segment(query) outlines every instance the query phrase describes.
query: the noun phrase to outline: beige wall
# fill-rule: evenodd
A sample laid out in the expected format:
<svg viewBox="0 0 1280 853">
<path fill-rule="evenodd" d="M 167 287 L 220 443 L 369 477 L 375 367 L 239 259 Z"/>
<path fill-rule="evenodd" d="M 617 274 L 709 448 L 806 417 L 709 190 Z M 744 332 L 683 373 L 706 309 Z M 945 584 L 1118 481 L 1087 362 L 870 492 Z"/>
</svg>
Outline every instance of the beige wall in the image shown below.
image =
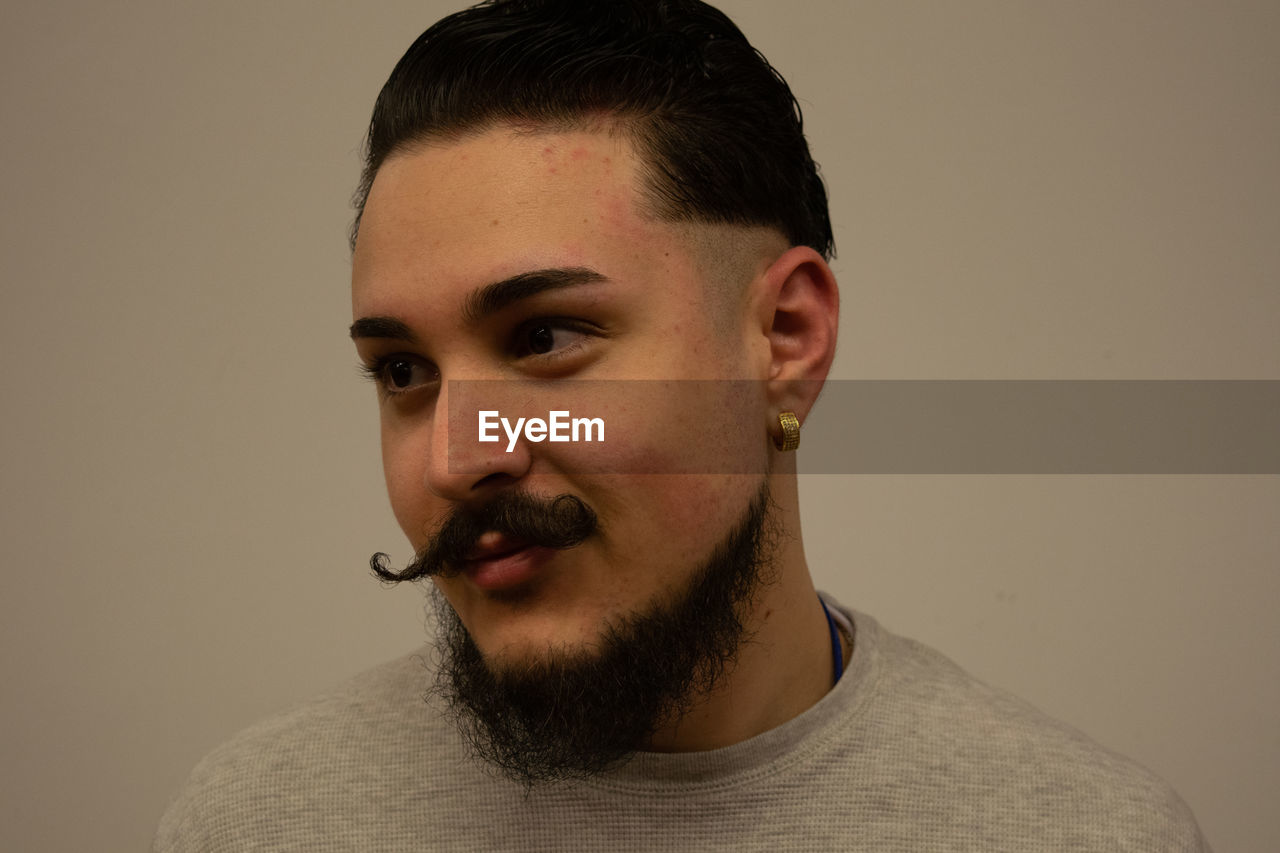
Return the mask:
<svg viewBox="0 0 1280 853">
<path fill-rule="evenodd" d="M 0 631 L 3 666 L 0 848 L 7 850 L 140 850 L 169 795 L 201 754 L 245 724 L 420 641 L 421 604 L 414 589 L 382 590 L 364 567 L 375 548 L 408 556 L 382 495 L 371 392 L 357 379 L 348 342 L 346 229 L 362 131 L 377 88 L 408 41 L 452 4 L 437 2 L 96 3 L 63 1 L 0 10 L 3 326 Z M 1280 74 L 1280 7 L 1268 0 L 1241 2 L 756 2 L 724 0 L 728 10 L 794 85 L 833 198 L 845 310 L 838 376 L 862 378 L 1280 378 Z M 937 645 L 979 676 L 1010 688 L 1166 776 L 1186 796 L 1218 851 L 1280 850 L 1274 795 L 1280 788 L 1280 635 L 1280 477 L 865 477 L 809 477 L 804 486 L 807 540 L 818 583 L 897 630 Z"/>
</svg>

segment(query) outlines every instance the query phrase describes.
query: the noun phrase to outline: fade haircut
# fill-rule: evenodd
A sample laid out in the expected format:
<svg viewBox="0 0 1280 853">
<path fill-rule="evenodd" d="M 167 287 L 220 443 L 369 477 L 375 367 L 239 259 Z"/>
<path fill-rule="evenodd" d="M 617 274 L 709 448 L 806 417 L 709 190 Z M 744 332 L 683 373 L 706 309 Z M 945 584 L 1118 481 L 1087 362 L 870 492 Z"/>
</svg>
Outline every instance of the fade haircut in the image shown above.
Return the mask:
<svg viewBox="0 0 1280 853">
<path fill-rule="evenodd" d="M 388 157 L 423 143 L 455 140 L 502 123 L 559 130 L 605 128 L 628 137 L 644 164 L 646 202 L 659 220 L 773 227 L 795 245 L 810 246 L 828 259 L 835 253 L 825 190 L 803 134 L 801 111 L 786 82 L 724 14 L 699 0 L 489 0 L 440 20 L 420 36 L 398 62 L 377 98 L 368 133 L 350 240 L 353 250 L 364 208 L 376 174 Z"/>
</svg>

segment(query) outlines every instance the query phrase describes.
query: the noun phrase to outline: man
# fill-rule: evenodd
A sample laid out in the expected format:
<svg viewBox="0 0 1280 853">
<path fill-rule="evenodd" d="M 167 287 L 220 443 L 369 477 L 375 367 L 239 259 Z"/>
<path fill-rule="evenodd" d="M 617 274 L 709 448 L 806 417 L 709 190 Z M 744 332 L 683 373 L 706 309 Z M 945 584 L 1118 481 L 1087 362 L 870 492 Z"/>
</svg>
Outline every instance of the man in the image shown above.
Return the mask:
<svg viewBox="0 0 1280 853">
<path fill-rule="evenodd" d="M 1207 850 L 1187 807 L 1161 782 L 1005 694 L 974 681 L 944 658 L 817 594 L 804 561 L 793 449 L 834 356 L 838 302 L 826 201 L 790 90 L 724 15 L 694 0 L 498 0 L 446 18 L 422 35 L 396 67 L 375 104 L 353 232 L 353 340 L 379 395 L 385 473 L 395 515 L 418 556 L 399 572 L 376 554 L 372 568 L 385 581 L 430 579 L 439 639 L 432 650 L 371 671 L 333 693 L 248 731 L 205 759 L 161 823 L 157 850 L 493 850 L 528 849 Z"/>
</svg>

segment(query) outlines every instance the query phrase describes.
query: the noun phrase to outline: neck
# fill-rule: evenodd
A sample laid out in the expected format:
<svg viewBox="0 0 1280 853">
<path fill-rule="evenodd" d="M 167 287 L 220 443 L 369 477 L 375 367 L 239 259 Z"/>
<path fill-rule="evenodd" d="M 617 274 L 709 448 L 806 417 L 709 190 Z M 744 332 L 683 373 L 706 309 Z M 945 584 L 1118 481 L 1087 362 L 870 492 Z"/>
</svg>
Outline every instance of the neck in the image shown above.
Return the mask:
<svg viewBox="0 0 1280 853">
<path fill-rule="evenodd" d="M 775 477 L 771 486 L 784 534 L 776 562 L 776 580 L 766 585 L 753 600 L 751 610 L 744 622 L 748 632 L 733 663 L 710 692 L 676 723 L 656 732 L 649 744 L 650 751 L 679 752 L 716 749 L 738 743 L 776 727 L 801 714 L 824 696 L 833 683 L 833 656 L 828 622 L 810 577 L 801 542 L 795 478 Z M 851 650 L 845 646 L 846 661 Z"/>
</svg>

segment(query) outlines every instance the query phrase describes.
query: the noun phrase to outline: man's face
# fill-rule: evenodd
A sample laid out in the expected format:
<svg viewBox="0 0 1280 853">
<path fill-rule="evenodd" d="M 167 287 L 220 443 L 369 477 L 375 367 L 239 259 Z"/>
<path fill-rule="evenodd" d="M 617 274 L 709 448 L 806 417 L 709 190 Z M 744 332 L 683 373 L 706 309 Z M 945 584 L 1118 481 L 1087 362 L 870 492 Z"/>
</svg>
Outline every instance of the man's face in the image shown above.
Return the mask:
<svg viewBox="0 0 1280 853">
<path fill-rule="evenodd" d="M 364 210 L 354 259 L 353 308 L 357 324 L 377 317 L 400 324 L 364 325 L 356 345 L 365 364 L 382 366 L 380 400 L 384 467 L 394 513 L 415 550 L 422 550 L 449 515 L 514 490 L 547 499 L 572 494 L 596 512 L 598 523 L 582 544 L 567 550 L 529 548 L 498 535 L 482 536 L 463 565 L 434 579 L 490 666 L 496 668 L 594 649 L 608 626 L 680 594 L 759 493 L 768 441 L 757 400 L 739 393 L 656 393 L 654 383 L 628 380 L 759 378 L 767 357 L 751 327 L 752 304 L 747 284 L 716 283 L 696 242 L 697 227 L 658 222 L 645 214 L 639 161 L 625 140 L 602 132 L 530 133 L 500 127 L 459 141 L 399 153 L 380 168 Z M 475 443 L 473 415 L 450 424 L 448 395 L 460 393 L 457 380 L 509 380 L 466 386 L 484 409 L 530 399 L 502 389 L 530 387 L 515 380 L 544 380 L 535 395 L 539 405 L 605 419 L 605 442 L 594 445 L 521 442 L 508 453 L 506 436 L 492 445 Z M 699 474 L 670 474 L 693 448 L 710 458 L 747 457 L 756 476 L 725 474 L 712 462 Z"/>
</svg>

